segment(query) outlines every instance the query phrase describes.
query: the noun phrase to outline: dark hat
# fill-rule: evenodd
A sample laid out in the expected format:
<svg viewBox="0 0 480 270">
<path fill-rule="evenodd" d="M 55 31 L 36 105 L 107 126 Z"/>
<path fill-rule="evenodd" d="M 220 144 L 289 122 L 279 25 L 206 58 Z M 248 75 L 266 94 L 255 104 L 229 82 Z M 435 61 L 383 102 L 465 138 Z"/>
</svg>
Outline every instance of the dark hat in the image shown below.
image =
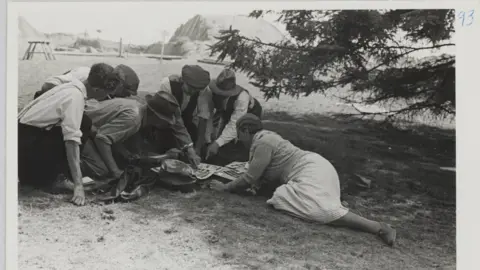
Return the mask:
<svg viewBox="0 0 480 270">
<path fill-rule="evenodd" d="M 251 128 L 250 132 L 254 131 L 255 132 L 263 129 L 263 124 L 260 118 L 255 115 L 251 113 L 247 113 L 241 117 L 237 120 L 236 125 L 237 130 L 242 130 L 245 126 L 249 126 Z"/>
<path fill-rule="evenodd" d="M 182 69 L 182 78 L 185 83 L 189 86 L 196 89 L 202 89 L 202 90 L 208 86 L 210 82 L 210 76 L 209 72 L 205 70 L 201 67 L 198 65 L 185 65 Z"/>
<path fill-rule="evenodd" d="M 148 107 L 158 118 L 166 121 L 170 124 L 174 124 L 175 120 L 175 112 L 179 107 L 178 103 L 173 95 L 167 92 L 160 91 L 152 95 L 146 95 L 145 99 Z"/>
<path fill-rule="evenodd" d="M 236 84 L 236 79 L 234 71 L 233 71 L 229 69 L 224 69 L 218 76 L 216 80 L 215 79 L 210 82 L 209 87 L 212 91 L 215 94 L 228 97 L 237 95 L 244 89 L 242 88 Z"/>
<path fill-rule="evenodd" d="M 119 78 L 122 84 L 123 89 L 122 90 L 126 93 L 124 94 L 133 95 L 137 95 L 137 93 L 139 85 L 139 78 L 135 71 L 131 68 L 128 66 L 121 64 L 116 67 L 115 67 L 114 71 L 115 75 Z"/>
</svg>

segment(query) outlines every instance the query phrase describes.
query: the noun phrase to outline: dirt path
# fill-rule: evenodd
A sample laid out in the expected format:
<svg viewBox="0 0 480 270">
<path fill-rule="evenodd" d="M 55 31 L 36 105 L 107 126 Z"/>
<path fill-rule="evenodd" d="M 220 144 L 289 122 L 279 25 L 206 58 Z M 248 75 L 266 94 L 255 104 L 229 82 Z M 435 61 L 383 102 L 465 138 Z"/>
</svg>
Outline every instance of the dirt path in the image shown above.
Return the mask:
<svg viewBox="0 0 480 270">
<path fill-rule="evenodd" d="M 19 207 L 21 212 L 19 219 L 19 269 L 431 269 L 455 264 L 455 244 L 446 239 L 454 240 L 455 228 L 450 225 L 452 211 L 422 207 L 419 200 L 398 201 L 393 205 L 383 206 L 374 200 L 348 196 L 345 199 L 354 211 L 370 218 L 391 223 L 398 228 L 398 242 L 395 248 L 386 247 L 377 237 L 363 233 L 306 223 L 273 210 L 266 206 L 264 198 L 215 193 L 207 190 L 189 194 L 181 194 L 157 188 L 153 193 L 137 202 L 104 206 L 91 203 L 84 207 L 76 207 L 66 202 L 69 196 L 50 195 L 36 191 L 21 194 Z M 113 211 L 114 220 L 101 218 L 105 208 Z M 442 217 L 443 223 L 439 223 L 436 217 Z"/>
<path fill-rule="evenodd" d="M 177 215 L 176 209 L 172 209 L 160 216 L 140 214 L 136 211 L 127 210 L 131 205 L 115 205 L 104 207 L 93 204 L 83 207 L 76 207 L 61 201 L 68 197 L 36 193 L 38 197 L 20 204 L 21 215 L 19 219 L 19 269 L 173 269 L 237 269 L 232 265 L 227 264 L 220 259 L 221 251 L 208 244 L 208 232 L 204 228 L 187 223 Z M 102 217 L 103 209 L 112 209 L 114 220 Z"/>
</svg>

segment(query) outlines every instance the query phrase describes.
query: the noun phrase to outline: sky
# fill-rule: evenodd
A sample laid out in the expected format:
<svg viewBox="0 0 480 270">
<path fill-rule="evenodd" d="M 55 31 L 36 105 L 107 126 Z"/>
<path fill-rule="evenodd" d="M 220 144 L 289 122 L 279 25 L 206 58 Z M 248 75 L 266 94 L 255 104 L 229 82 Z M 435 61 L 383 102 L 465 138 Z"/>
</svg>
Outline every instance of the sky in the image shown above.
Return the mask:
<svg viewBox="0 0 480 270">
<path fill-rule="evenodd" d="M 86 31 L 92 36 L 110 40 L 118 40 L 123 37 L 124 42 L 139 45 L 147 45 L 162 40 L 162 33 L 165 29 L 171 36 L 179 26 L 198 14 L 207 15 L 246 15 L 253 10 L 248 7 L 225 8 L 220 2 L 216 9 L 209 5 L 193 4 L 196 2 L 156 2 L 122 3 L 102 2 L 98 3 L 92 2 L 57 2 L 29 3 L 21 2 L 16 4 L 19 15 L 24 17 L 33 27 L 44 33 L 51 33 L 58 32 L 79 34 Z M 267 17 L 266 20 L 273 21 L 274 17 Z M 96 29 L 103 31 L 98 35 Z"/>
</svg>

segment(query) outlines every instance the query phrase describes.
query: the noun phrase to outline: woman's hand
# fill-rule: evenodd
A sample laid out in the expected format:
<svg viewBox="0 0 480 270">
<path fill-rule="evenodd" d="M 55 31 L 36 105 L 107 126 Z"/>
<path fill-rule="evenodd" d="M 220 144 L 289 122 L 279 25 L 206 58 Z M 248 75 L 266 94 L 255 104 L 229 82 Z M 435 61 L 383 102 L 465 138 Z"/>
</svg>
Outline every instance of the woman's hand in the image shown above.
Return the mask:
<svg viewBox="0 0 480 270">
<path fill-rule="evenodd" d="M 222 192 L 226 190 L 226 185 L 221 182 L 217 180 L 212 180 L 210 183 L 210 188 L 214 190 Z"/>
</svg>

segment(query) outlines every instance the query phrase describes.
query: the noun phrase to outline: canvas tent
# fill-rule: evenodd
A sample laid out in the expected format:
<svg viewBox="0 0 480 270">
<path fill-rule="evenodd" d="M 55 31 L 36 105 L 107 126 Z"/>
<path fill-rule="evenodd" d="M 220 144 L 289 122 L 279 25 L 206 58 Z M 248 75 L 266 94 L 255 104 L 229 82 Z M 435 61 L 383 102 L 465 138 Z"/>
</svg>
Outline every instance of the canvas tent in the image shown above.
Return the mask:
<svg viewBox="0 0 480 270">
<path fill-rule="evenodd" d="M 23 55 L 24 55 L 26 50 L 28 47 L 28 41 L 48 41 L 48 39 L 45 34 L 40 32 L 31 25 L 21 16 L 19 16 L 18 19 L 18 55 L 20 59 Z M 40 48 L 37 48 L 36 51 L 40 51 Z"/>
</svg>

